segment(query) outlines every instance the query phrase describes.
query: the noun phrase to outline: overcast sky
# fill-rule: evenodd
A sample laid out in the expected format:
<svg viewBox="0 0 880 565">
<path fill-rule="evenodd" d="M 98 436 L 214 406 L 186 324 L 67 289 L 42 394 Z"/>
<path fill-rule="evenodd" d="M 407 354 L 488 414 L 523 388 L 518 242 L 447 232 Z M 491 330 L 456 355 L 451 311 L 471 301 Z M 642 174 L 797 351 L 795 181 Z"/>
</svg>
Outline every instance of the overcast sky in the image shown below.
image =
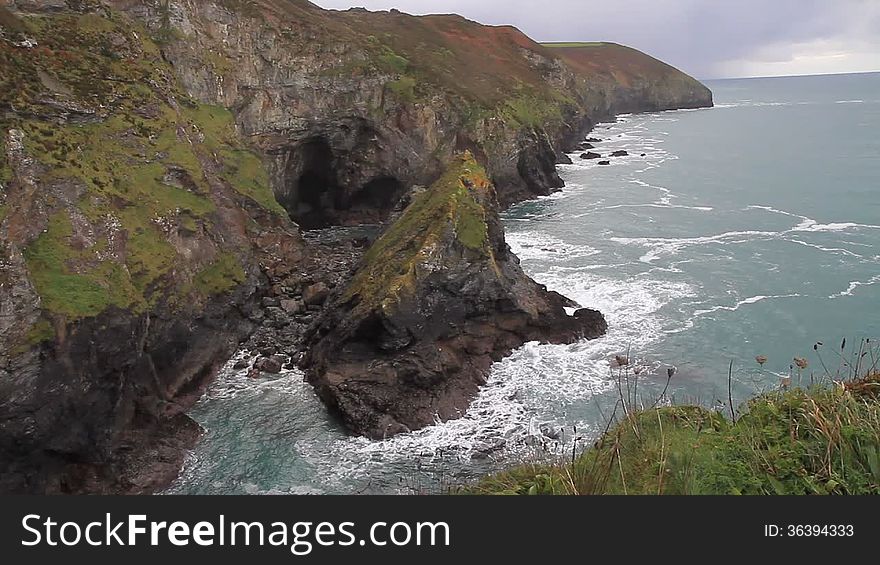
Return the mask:
<svg viewBox="0 0 880 565">
<path fill-rule="evenodd" d="M 607 40 L 636 47 L 702 78 L 832 73 L 880 70 L 880 0 L 358 0 L 312 0 L 323 7 L 337 9 L 361 6 L 374 10 L 398 9 L 414 14 L 437 13 L 457 13 L 486 24 L 513 24 L 538 41 Z"/>
</svg>

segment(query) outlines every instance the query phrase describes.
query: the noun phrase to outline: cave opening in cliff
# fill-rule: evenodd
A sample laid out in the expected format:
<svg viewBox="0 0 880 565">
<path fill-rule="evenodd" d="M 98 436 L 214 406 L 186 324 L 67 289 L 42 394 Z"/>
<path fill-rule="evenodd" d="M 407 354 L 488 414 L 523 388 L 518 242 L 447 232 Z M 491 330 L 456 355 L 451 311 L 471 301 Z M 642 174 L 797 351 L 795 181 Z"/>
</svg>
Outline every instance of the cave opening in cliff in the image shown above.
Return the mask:
<svg viewBox="0 0 880 565">
<path fill-rule="evenodd" d="M 285 196 L 279 200 L 293 219 L 305 230 L 319 229 L 332 224 L 337 185 L 333 169 L 333 154 L 329 144 L 324 138 L 313 138 L 293 150 L 288 166 L 288 184 Z"/>
<path fill-rule="evenodd" d="M 352 200 L 352 209 L 356 210 L 373 211 L 377 212 L 380 216 L 385 217 L 402 195 L 404 187 L 402 183 L 396 178 L 391 176 L 382 176 L 374 179 L 365 184 L 354 196 Z"/>
</svg>

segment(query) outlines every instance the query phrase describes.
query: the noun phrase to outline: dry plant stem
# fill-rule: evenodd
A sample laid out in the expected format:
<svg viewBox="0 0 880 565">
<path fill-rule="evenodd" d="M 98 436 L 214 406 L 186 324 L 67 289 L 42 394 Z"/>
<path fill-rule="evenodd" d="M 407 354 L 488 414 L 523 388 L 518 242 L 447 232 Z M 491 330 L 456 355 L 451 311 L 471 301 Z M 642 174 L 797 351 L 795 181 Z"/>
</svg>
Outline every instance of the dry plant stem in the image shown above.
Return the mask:
<svg viewBox="0 0 880 565">
<path fill-rule="evenodd" d="M 732 398 L 732 378 L 733 360 L 730 361 L 728 376 L 728 400 L 731 416 L 732 422 L 736 424 L 736 416 Z"/>
</svg>

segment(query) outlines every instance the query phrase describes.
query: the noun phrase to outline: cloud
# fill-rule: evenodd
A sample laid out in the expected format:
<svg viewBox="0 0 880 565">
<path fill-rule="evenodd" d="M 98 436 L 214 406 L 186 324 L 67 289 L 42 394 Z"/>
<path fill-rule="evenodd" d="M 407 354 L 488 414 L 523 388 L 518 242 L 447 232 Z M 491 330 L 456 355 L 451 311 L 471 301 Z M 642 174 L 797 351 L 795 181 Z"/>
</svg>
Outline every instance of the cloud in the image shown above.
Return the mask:
<svg viewBox="0 0 880 565">
<path fill-rule="evenodd" d="M 486 24 L 513 24 L 538 41 L 607 40 L 627 44 L 645 51 L 702 78 L 767 74 L 799 74 L 880 70 L 880 0 L 481 0 L 316 0 L 322 7 L 339 9 L 360 6 L 375 10 L 395 8 L 411 13 L 457 13 Z"/>
</svg>

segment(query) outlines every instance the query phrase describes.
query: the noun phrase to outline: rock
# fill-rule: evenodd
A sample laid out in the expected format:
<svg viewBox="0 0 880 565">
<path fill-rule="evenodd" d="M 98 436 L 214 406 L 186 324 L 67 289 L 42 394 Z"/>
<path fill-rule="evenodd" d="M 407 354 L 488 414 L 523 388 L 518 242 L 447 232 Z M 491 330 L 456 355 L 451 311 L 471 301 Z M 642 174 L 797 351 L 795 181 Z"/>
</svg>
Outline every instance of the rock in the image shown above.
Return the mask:
<svg viewBox="0 0 880 565">
<path fill-rule="evenodd" d="M 257 360 L 253 368 L 264 373 L 276 374 L 280 373 L 286 360 L 285 357 L 278 355 L 274 355 L 271 357 L 263 357 Z"/>
<path fill-rule="evenodd" d="M 587 150 L 594 149 L 594 145 L 590 143 L 586 143 L 585 141 L 585 143 L 581 143 L 580 146 L 583 149 Z"/>
<path fill-rule="evenodd" d="M 238 360 L 233 366 L 233 370 L 239 371 L 249 367 L 250 365 L 249 361 L 245 360 Z"/>
<path fill-rule="evenodd" d="M 610 155 L 613 157 L 624 157 L 629 155 L 628 151 L 622 150 L 617 150 L 619 151 L 615 151 Z"/>
<path fill-rule="evenodd" d="M 562 429 L 554 426 L 548 423 L 544 423 L 539 426 L 539 430 L 541 434 L 549 439 L 554 440 L 559 440 L 562 433 Z"/>
<path fill-rule="evenodd" d="M 566 154 L 564 153 L 560 153 L 557 157 L 557 164 L 572 164 L 573 162 L 571 158 Z"/>
<path fill-rule="evenodd" d="M 280 300 L 275 297 L 264 297 L 261 302 L 264 308 L 268 308 L 277 307 L 280 305 Z"/>
<path fill-rule="evenodd" d="M 492 454 L 502 450 L 506 445 L 506 440 L 502 439 L 495 439 L 493 440 L 476 442 L 473 448 L 472 459 L 480 460 L 481 459 L 486 459 Z"/>
<path fill-rule="evenodd" d="M 295 315 L 300 313 L 304 311 L 305 307 L 304 303 L 300 300 L 287 299 L 289 300 L 281 300 L 280 305 L 281 309 L 288 314 Z"/>
<path fill-rule="evenodd" d="M 611 165 L 611 162 L 607 160 L 603 160 L 598 162 L 598 165 L 602 166 L 606 166 Z"/>
<path fill-rule="evenodd" d="M 303 301 L 306 306 L 319 306 L 323 305 L 329 296 L 330 290 L 326 284 L 321 281 L 306 288 L 303 293 Z"/>
<path fill-rule="evenodd" d="M 646 157 L 646 153 L 641 153 L 641 157 Z"/>
<path fill-rule="evenodd" d="M 591 152 L 587 152 L 580 155 L 581 159 L 586 160 L 591 160 L 598 159 L 602 157 L 602 155 L 597 153 Z"/>
<path fill-rule="evenodd" d="M 445 175 L 431 187 L 431 200 L 414 202 L 374 245 L 381 251 L 360 267 L 349 284 L 329 304 L 305 337 L 307 352 L 301 364 L 320 398 L 336 413 L 351 432 L 378 439 L 432 425 L 437 417 L 444 421 L 461 416 L 484 383 L 492 364 L 526 342 L 563 343 L 600 336 L 607 329 L 603 317 L 593 310 L 584 310 L 574 317 L 566 314 L 565 307 L 573 303 L 528 278 L 505 242 L 494 190 L 485 172 L 469 152 L 454 158 Z M 428 225 L 413 221 L 417 216 L 434 218 Z M 467 232 L 454 228 L 466 224 Z"/>
<path fill-rule="evenodd" d="M 602 141 L 601 139 L 593 137 L 590 137 L 585 140 L 586 143 L 601 143 Z"/>
</svg>

